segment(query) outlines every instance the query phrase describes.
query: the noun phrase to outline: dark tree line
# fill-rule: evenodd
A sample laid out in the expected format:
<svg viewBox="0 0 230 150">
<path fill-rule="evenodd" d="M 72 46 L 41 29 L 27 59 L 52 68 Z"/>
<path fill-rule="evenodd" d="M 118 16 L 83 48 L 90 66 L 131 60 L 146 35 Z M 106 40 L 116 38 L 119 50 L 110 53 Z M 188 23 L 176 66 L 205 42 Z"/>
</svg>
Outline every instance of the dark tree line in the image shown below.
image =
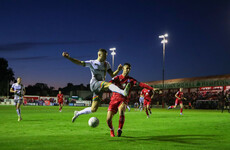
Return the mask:
<svg viewBox="0 0 230 150">
<path fill-rule="evenodd" d="M 14 73 L 12 69 L 8 67 L 8 61 L 6 59 L 2 58 L 0 58 L 0 97 L 1 95 L 4 96 L 8 95 L 9 91 L 10 86 L 9 88 L 10 81 L 11 82 L 15 82 L 15 80 Z"/>
<path fill-rule="evenodd" d="M 34 85 L 30 85 L 26 87 L 26 95 L 30 95 L 47 96 L 55 96 L 58 94 L 58 90 L 61 90 L 63 94 L 68 95 L 69 95 L 71 91 L 84 90 L 90 90 L 90 88 L 88 84 L 86 87 L 82 84 L 78 85 L 73 85 L 72 83 L 68 83 L 66 87 L 60 88 L 57 90 L 55 90 L 53 86 L 49 87 L 47 84 L 43 83 L 37 83 Z M 15 84 L 16 80 L 14 76 L 14 73 L 12 69 L 8 67 L 8 62 L 6 59 L 2 58 L 0 58 L 0 96 L 6 96 L 9 94 L 10 84 L 10 83 L 14 82 Z M 11 92 L 10 95 L 12 95 Z"/>
</svg>

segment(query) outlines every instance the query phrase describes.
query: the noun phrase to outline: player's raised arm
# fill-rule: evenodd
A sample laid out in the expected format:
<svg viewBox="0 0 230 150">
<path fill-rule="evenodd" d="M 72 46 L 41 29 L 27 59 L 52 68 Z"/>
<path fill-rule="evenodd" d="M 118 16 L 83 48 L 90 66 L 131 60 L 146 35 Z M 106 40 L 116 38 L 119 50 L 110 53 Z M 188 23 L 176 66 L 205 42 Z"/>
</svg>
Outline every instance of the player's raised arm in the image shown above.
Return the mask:
<svg viewBox="0 0 230 150">
<path fill-rule="evenodd" d="M 110 69 L 107 71 L 112 78 L 118 74 L 119 72 L 120 71 L 121 71 L 123 66 L 120 64 L 117 69 L 117 70 L 114 71 L 114 72 Z"/>
<path fill-rule="evenodd" d="M 62 56 L 66 58 L 72 62 L 78 65 L 85 66 L 85 62 L 83 61 L 81 61 L 71 57 L 70 56 L 67 52 L 63 52 L 62 55 Z"/>
</svg>

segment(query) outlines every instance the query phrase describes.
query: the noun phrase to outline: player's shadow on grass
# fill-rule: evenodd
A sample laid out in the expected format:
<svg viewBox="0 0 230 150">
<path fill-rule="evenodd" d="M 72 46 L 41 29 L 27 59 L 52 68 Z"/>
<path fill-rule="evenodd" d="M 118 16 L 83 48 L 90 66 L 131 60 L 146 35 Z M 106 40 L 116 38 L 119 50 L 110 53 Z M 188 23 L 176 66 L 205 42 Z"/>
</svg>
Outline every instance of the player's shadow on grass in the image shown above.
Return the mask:
<svg viewBox="0 0 230 150">
<path fill-rule="evenodd" d="M 125 140 L 132 141 L 138 141 L 136 140 L 141 141 L 139 140 L 148 141 L 155 141 L 168 142 L 172 142 L 184 144 L 198 144 L 203 141 L 210 141 L 214 139 L 212 138 L 216 135 L 164 135 L 162 136 L 154 136 L 138 137 L 122 136 L 122 137 L 127 139 Z"/>
</svg>

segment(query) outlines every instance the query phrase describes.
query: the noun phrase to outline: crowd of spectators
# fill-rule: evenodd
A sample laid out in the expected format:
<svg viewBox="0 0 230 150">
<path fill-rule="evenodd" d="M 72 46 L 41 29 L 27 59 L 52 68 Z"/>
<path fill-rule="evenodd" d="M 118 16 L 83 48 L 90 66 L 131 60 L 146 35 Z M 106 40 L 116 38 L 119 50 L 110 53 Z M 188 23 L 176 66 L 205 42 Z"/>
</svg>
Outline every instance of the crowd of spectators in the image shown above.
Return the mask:
<svg viewBox="0 0 230 150">
<path fill-rule="evenodd" d="M 184 103 L 185 108 L 189 108 L 214 109 L 219 109 L 224 101 L 225 101 L 229 102 L 230 96 L 230 90 L 223 92 L 212 92 L 214 91 L 206 92 L 202 91 L 194 92 L 184 92 L 184 97 L 188 100 L 183 100 L 183 105 Z M 174 105 L 176 97 L 175 96 L 176 92 L 166 92 L 163 94 L 155 93 L 153 98 L 152 101 L 152 105 L 167 105 L 169 106 Z M 137 102 L 139 102 L 139 96 L 138 92 L 131 94 L 130 103 L 128 104 L 132 105 Z"/>
</svg>

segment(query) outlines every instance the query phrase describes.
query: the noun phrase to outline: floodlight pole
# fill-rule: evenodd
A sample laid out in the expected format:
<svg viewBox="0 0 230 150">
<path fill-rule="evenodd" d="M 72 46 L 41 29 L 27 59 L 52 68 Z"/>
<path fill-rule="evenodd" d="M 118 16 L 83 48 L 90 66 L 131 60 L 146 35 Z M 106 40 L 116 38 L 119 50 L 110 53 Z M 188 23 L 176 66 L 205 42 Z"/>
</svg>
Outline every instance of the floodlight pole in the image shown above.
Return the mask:
<svg viewBox="0 0 230 150">
<path fill-rule="evenodd" d="M 116 55 L 116 51 L 115 53 L 116 48 L 110 48 L 111 53 L 112 57 L 112 70 L 114 70 L 114 56 Z"/>
<path fill-rule="evenodd" d="M 164 39 L 160 42 L 163 44 L 163 65 L 162 78 L 163 78 L 162 81 L 162 86 L 163 96 L 162 99 L 163 97 L 162 101 L 164 101 L 164 91 L 165 87 L 164 82 L 165 66 L 165 51 L 166 43 L 168 42 L 166 38 L 167 36 L 168 38 L 168 34 L 163 34 L 165 35 L 161 35 L 158 37 Z"/>
</svg>

